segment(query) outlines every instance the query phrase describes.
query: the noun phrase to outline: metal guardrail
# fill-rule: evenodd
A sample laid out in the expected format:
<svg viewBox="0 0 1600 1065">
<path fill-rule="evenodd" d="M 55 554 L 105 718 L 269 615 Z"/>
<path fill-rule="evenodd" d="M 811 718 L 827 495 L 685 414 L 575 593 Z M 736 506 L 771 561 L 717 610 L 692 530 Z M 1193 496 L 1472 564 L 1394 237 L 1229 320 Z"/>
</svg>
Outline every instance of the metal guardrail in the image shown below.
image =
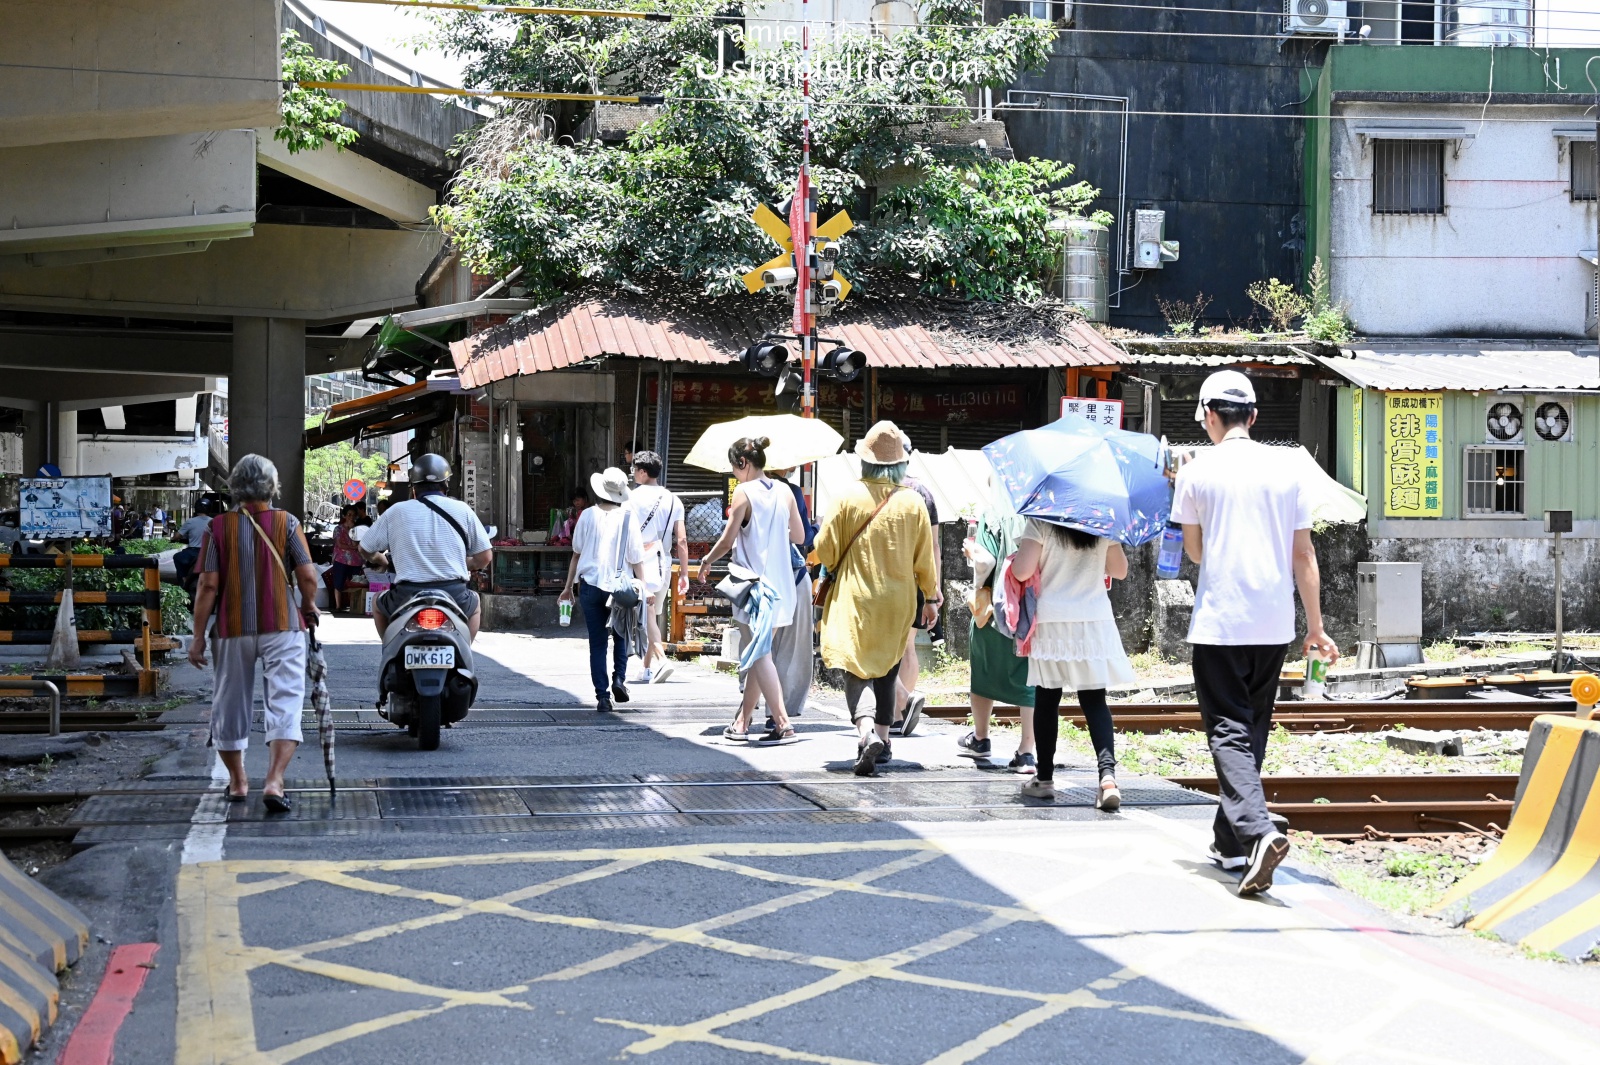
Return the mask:
<svg viewBox="0 0 1600 1065">
<path fill-rule="evenodd" d="M 17 679 L 0 677 L 0 697 L 14 696 L 14 692 L 26 690 L 46 693 L 51 702 L 48 723 L 48 734 L 54 736 L 61 735 L 61 690 L 53 681 L 26 679 Z"/>
</svg>

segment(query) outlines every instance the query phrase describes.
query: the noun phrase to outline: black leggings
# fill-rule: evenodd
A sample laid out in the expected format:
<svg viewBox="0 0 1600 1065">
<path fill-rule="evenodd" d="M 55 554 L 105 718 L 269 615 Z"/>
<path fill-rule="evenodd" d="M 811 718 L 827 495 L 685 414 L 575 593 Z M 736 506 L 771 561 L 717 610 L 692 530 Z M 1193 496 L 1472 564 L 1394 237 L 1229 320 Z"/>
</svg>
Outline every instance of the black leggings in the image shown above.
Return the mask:
<svg viewBox="0 0 1600 1065">
<path fill-rule="evenodd" d="M 847 703 L 853 723 L 871 715 L 877 725 L 890 726 L 893 722 L 896 700 L 896 683 L 898 678 L 899 666 L 897 662 L 895 667 L 885 676 L 870 680 L 857 677 L 847 671 L 844 678 Z M 858 704 L 862 695 L 869 686 L 873 689 L 875 704 L 874 712 L 858 711 Z"/>
<path fill-rule="evenodd" d="M 1116 764 L 1113 721 L 1104 689 L 1079 690 L 1077 697 L 1086 719 L 1101 779 L 1114 772 Z M 1035 691 L 1034 720 L 1038 767 L 1037 774 L 1042 781 L 1053 779 L 1059 723 L 1059 709 L 1062 697 L 1062 689 L 1038 687 Z"/>
</svg>

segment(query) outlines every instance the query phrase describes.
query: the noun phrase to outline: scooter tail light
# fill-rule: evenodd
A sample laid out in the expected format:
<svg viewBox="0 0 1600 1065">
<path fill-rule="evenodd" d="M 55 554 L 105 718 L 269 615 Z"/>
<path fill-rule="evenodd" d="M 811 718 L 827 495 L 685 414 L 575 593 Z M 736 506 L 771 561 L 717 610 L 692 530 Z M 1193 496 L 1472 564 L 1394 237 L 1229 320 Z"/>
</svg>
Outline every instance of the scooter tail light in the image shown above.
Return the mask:
<svg viewBox="0 0 1600 1065">
<path fill-rule="evenodd" d="M 442 610 L 435 608 L 428 608 L 418 612 L 414 619 L 420 628 L 428 630 L 436 630 L 445 627 L 448 621 L 446 614 Z"/>
</svg>

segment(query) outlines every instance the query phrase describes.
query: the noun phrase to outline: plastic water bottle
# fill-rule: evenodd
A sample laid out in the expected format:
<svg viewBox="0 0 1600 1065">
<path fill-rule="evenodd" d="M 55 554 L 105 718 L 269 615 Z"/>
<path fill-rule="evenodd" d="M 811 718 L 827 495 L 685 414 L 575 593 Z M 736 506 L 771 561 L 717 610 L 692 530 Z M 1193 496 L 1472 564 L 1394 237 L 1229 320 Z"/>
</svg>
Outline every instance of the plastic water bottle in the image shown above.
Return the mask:
<svg viewBox="0 0 1600 1065">
<path fill-rule="evenodd" d="M 1162 538 L 1157 565 L 1157 575 L 1162 579 L 1174 579 L 1178 577 L 1183 553 L 1183 531 L 1180 524 L 1169 522 Z"/>
</svg>

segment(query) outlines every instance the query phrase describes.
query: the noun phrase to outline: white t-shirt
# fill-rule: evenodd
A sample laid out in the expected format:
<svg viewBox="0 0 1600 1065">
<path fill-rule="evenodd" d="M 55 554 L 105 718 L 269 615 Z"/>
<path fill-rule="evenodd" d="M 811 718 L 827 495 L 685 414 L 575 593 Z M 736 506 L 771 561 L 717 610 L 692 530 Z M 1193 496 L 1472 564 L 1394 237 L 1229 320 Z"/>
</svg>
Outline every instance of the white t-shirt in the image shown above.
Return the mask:
<svg viewBox="0 0 1600 1065">
<path fill-rule="evenodd" d="M 1311 502 L 1299 479 L 1292 450 L 1236 438 L 1202 450 L 1177 475 L 1171 520 L 1201 526 L 1203 554 L 1188 642 L 1206 645 L 1285 645 L 1295 637 L 1293 553 L 1294 531 L 1311 528 Z"/>
<path fill-rule="evenodd" d="M 1099 537 L 1091 548 L 1078 549 L 1043 522 L 1030 518 L 1018 539 L 1038 541 L 1042 546 L 1039 568 L 1039 587 L 1036 622 L 1116 621 L 1105 584 L 1106 560 L 1111 541 Z"/>
<path fill-rule="evenodd" d="M 670 552 L 673 545 L 673 531 L 676 523 L 684 520 L 683 504 L 673 493 L 658 485 L 640 485 L 631 489 L 628 506 L 634 513 L 634 521 L 645 547 L 644 568 L 647 588 L 652 594 L 664 587 L 670 570 Z"/>
<path fill-rule="evenodd" d="M 391 506 L 364 532 L 360 547 L 370 553 L 388 550 L 396 582 L 425 583 L 468 579 L 466 560 L 469 554 L 477 554 L 491 548 L 487 532 L 473 510 L 465 502 L 436 493 L 428 497 L 451 516 L 467 535 L 467 543 L 446 520 L 419 499 L 404 500 Z"/>
<path fill-rule="evenodd" d="M 627 564 L 627 576 L 632 577 L 631 566 L 644 560 L 644 551 L 637 524 L 626 505 L 606 507 L 597 505 L 584 508 L 573 532 L 572 547 L 578 556 L 577 579 L 593 587 L 604 588 L 608 579 L 622 568 L 618 562 Z"/>
</svg>

